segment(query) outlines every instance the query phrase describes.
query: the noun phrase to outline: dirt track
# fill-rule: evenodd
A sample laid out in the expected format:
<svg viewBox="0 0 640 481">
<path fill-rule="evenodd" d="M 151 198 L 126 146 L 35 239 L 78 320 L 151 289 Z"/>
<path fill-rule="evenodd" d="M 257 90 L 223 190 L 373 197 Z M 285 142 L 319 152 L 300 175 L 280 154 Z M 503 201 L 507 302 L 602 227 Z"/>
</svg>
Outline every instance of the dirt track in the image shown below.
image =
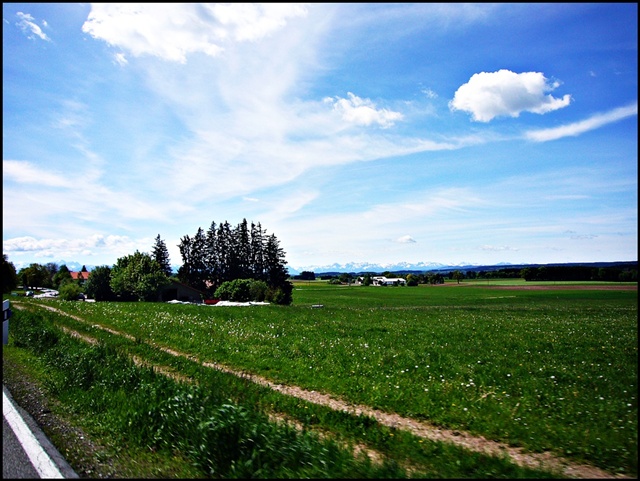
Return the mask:
<svg viewBox="0 0 640 481">
<path fill-rule="evenodd" d="M 514 285 L 513 286 L 507 285 L 488 285 L 485 287 L 489 288 L 511 290 L 595 290 L 618 291 L 638 291 L 638 285 L 568 285 Z"/>
</svg>

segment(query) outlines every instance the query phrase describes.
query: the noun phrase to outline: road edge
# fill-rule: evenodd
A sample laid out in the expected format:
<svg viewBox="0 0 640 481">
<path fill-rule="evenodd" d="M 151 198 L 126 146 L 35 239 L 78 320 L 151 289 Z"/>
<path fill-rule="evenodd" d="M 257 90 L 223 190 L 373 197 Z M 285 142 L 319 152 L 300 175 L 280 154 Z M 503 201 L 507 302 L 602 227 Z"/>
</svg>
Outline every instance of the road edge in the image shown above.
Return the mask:
<svg viewBox="0 0 640 481">
<path fill-rule="evenodd" d="M 3 405 L 6 399 L 24 422 L 44 451 L 53 462 L 64 479 L 73 479 L 80 478 L 58 450 L 51 442 L 41 429 L 40 427 L 30 414 L 16 403 L 6 385 L 3 382 Z M 3 408 L 3 416 L 4 414 L 4 406 Z"/>
</svg>

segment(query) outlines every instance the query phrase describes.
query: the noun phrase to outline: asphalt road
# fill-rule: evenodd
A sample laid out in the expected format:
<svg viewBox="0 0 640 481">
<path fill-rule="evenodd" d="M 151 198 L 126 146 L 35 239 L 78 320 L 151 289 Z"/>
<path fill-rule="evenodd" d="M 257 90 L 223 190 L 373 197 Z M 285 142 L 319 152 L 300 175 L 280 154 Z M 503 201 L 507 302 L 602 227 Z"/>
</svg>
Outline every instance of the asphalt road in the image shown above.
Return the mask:
<svg viewBox="0 0 640 481">
<path fill-rule="evenodd" d="M 42 431 L 30 415 L 16 404 L 7 388 L 3 384 L 3 479 L 78 478 L 78 476 Z"/>
</svg>

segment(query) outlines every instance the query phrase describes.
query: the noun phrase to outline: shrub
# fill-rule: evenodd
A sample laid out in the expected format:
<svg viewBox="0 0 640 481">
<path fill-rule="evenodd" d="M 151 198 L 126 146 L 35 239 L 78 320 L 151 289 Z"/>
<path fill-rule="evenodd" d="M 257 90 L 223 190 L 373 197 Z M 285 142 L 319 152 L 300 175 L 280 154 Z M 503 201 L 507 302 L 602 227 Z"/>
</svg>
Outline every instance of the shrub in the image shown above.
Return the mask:
<svg viewBox="0 0 640 481">
<path fill-rule="evenodd" d="M 289 305 L 292 301 L 292 284 L 288 282 L 283 286 L 274 287 L 269 285 L 264 281 L 252 279 L 237 279 L 222 283 L 215 291 L 214 296 L 219 299 L 237 302 L 241 302 L 256 301 L 260 302 L 265 301 L 272 303 L 283 305 Z"/>
<path fill-rule="evenodd" d="M 65 283 L 60 287 L 59 294 L 59 299 L 64 300 L 77 300 L 81 293 L 81 289 L 79 285 L 75 283 Z"/>
<path fill-rule="evenodd" d="M 293 285 L 289 282 L 288 285 L 274 288 L 270 288 L 267 293 L 266 299 L 268 302 L 280 305 L 290 305 L 292 302 L 292 288 L 289 287 Z"/>
<path fill-rule="evenodd" d="M 94 268 L 85 286 L 85 291 L 89 296 L 97 301 L 106 301 L 115 300 L 115 295 L 110 284 L 111 268 L 107 266 L 101 266 Z"/>
<path fill-rule="evenodd" d="M 266 282 L 257 280 L 252 280 L 250 287 L 250 292 L 251 300 L 261 302 L 266 299 L 268 290 L 268 286 Z"/>
<path fill-rule="evenodd" d="M 237 302 L 246 302 L 251 300 L 251 283 L 255 281 L 251 279 L 234 279 L 236 280 L 224 282 L 217 288 L 214 295 L 219 299 Z"/>
</svg>

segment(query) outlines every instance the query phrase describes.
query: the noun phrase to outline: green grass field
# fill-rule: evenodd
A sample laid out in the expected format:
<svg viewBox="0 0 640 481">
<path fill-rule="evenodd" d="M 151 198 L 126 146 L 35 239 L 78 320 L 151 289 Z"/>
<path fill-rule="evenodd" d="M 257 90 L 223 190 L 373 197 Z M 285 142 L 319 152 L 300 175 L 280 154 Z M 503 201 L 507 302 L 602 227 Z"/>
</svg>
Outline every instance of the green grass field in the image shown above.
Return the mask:
<svg viewBox="0 0 640 481">
<path fill-rule="evenodd" d="M 330 394 L 347 401 L 496 440 L 534 452 L 549 452 L 617 473 L 637 476 L 637 390 L 638 340 L 637 291 L 553 289 L 554 283 L 546 283 L 552 290 L 513 290 L 499 287 L 523 285 L 519 280 L 490 280 L 440 286 L 388 287 L 332 286 L 321 281 L 295 282 L 293 306 L 220 307 L 153 303 L 97 303 L 27 300 L 22 302 L 54 306 L 87 321 L 80 322 L 58 316 L 55 321 L 113 342 L 114 336 L 101 333 L 90 325 L 97 324 L 135 336 L 137 342 L 118 341 L 120 348 L 162 357 L 147 350 L 147 341 L 192 355 L 202 362 L 214 362 L 263 376 L 273 381 Z M 197 378 L 199 369 L 184 364 L 177 367 Z M 370 442 L 371 435 L 364 434 L 357 442 Z"/>
</svg>

